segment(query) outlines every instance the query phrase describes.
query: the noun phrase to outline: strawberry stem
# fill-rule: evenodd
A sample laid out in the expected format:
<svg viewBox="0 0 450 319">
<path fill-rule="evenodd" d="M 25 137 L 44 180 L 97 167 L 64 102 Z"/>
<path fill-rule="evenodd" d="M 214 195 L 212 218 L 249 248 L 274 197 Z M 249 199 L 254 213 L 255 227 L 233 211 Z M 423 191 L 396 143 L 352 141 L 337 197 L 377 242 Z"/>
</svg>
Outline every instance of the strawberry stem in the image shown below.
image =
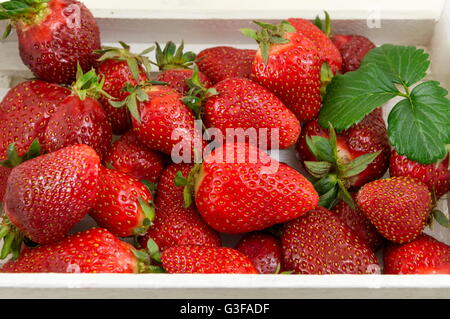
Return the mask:
<svg viewBox="0 0 450 319">
<path fill-rule="evenodd" d="M 196 57 L 195 53 L 190 51 L 184 53 L 184 40 L 177 49 L 175 44 L 171 41 L 168 41 L 165 46 L 162 50 L 159 43 L 155 42 L 156 48 L 156 62 L 151 63 L 158 66 L 160 71 L 166 70 L 177 69 L 190 69 L 194 65 Z"/>
</svg>

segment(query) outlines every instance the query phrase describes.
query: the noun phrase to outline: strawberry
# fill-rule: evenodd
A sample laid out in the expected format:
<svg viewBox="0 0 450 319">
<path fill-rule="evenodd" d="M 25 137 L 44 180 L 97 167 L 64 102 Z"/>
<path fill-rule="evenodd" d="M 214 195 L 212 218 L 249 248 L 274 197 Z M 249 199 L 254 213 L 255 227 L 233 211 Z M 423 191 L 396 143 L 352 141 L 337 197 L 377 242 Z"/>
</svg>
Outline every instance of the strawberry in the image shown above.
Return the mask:
<svg viewBox="0 0 450 319">
<path fill-rule="evenodd" d="M 3 202 L 4 195 L 6 191 L 7 181 L 12 169 L 8 167 L 0 166 L 0 203 Z"/>
<path fill-rule="evenodd" d="M 368 115 L 359 123 L 354 125 L 348 129 L 336 134 L 333 129 L 329 130 L 322 128 L 316 120 L 307 123 L 304 127 L 297 145 L 297 151 L 301 162 L 308 172 L 316 178 L 314 184 L 321 197 L 321 205 L 328 208 L 332 207 L 336 202 L 338 197 L 343 197 L 353 208 L 352 200 L 346 189 L 356 189 L 368 182 L 382 177 L 388 168 L 389 162 L 390 147 L 388 142 L 386 126 L 382 117 L 382 109 L 376 109 Z"/>
<path fill-rule="evenodd" d="M 248 257 L 253 263 L 259 274 L 274 274 L 281 271 L 281 245 L 280 240 L 272 235 L 261 232 L 254 232 L 246 235 L 238 242 L 236 249 Z"/>
<path fill-rule="evenodd" d="M 184 245 L 215 246 L 221 246 L 220 236 L 206 224 L 201 218 L 194 206 L 184 208 L 183 189 L 175 185 L 175 179 L 178 172 L 187 176 L 194 165 L 181 163 L 183 164 L 170 164 L 164 171 L 159 182 L 157 192 L 157 196 L 155 200 L 156 216 L 154 223 L 145 236 L 139 238 L 139 243 L 145 248 L 150 237 L 155 242 L 161 251 L 173 246 Z"/>
<path fill-rule="evenodd" d="M 108 95 L 102 89 L 103 79 L 101 83 L 94 70 L 92 70 L 84 74 L 80 68 L 78 68 L 77 79 L 72 88 L 73 93 L 60 102 L 58 109 L 54 112 L 48 122 L 45 132 L 45 139 L 42 146 L 45 151 L 52 152 L 67 146 L 77 144 L 85 144 L 90 146 L 95 149 L 100 156 L 104 156 L 111 143 L 112 137 L 112 131 L 105 112 L 100 104 L 97 100 L 101 94 Z"/>
<path fill-rule="evenodd" d="M 97 72 L 104 80 L 103 90 L 113 97 L 119 100 L 124 100 L 130 93 L 123 90 L 126 83 L 136 85 L 149 79 L 150 65 L 150 60 L 144 55 L 150 52 L 153 48 L 149 48 L 138 54 L 131 53 L 129 46 L 123 42 L 119 42 L 122 48 L 106 47 L 96 53 L 102 54 L 99 60 L 100 63 L 97 68 Z M 131 128 L 131 121 L 129 112 L 127 108 L 116 108 L 111 105 L 108 98 L 102 96 L 99 100 L 106 112 L 114 134 L 123 134 Z"/>
<path fill-rule="evenodd" d="M 212 128 L 219 129 L 224 136 L 224 140 L 229 137 L 227 133 L 227 129 L 241 129 L 247 132 L 254 132 L 254 140 L 250 141 L 251 133 L 248 134 L 246 142 L 257 143 L 264 148 L 288 148 L 296 142 L 300 133 L 300 123 L 292 112 L 272 93 L 258 84 L 248 79 L 242 78 L 231 78 L 223 80 L 214 85 L 212 89 L 208 89 L 202 86 L 194 77 L 190 83 L 193 89 L 189 92 L 194 95 L 186 97 L 182 100 L 189 106 L 190 99 L 194 98 L 194 101 L 201 104 L 197 107 L 202 109 L 202 117 L 207 128 Z M 280 130 L 274 136 L 273 129 Z M 276 145 L 272 145 L 272 139 L 276 139 Z M 196 101 L 194 96 L 200 97 Z M 263 132 L 264 136 L 259 135 Z"/>
<path fill-rule="evenodd" d="M 78 62 L 85 72 L 96 65 L 97 56 L 93 51 L 100 49 L 100 35 L 98 26 L 91 12 L 80 2 L 73 0 L 16 0 L 2 3 L 2 15 L 0 19 L 10 19 L 10 23 L 7 28 L 6 35 L 8 35 L 12 25 L 16 28 L 19 44 L 19 52 L 22 60 L 38 78 L 49 82 L 69 84 L 75 79 Z"/>
<path fill-rule="evenodd" d="M 367 274 L 375 272 L 379 268 L 377 259 L 370 247 L 360 240 L 358 236 L 338 217 L 328 210 L 322 207 L 318 207 L 303 216 L 284 225 L 281 239 L 284 264 L 284 268 L 300 274 Z"/>
<path fill-rule="evenodd" d="M 127 237 L 137 235 L 144 235 L 151 224 L 154 218 L 155 213 L 152 200 L 152 195 L 149 189 L 137 179 L 124 173 L 114 170 L 101 167 L 99 176 L 97 201 L 89 214 L 96 221 L 99 226 L 107 229 L 116 236 L 123 237 Z"/>
<path fill-rule="evenodd" d="M 156 63 L 159 67 L 160 72 L 157 76 L 155 80 L 165 82 L 172 88 L 178 91 L 182 96 L 189 91 L 189 88 L 186 81 L 187 80 L 193 77 L 193 70 L 189 68 L 194 64 L 196 56 L 194 52 L 190 52 L 183 53 L 184 45 L 183 41 L 177 49 L 175 44 L 170 40 L 166 45 L 162 51 L 159 43 L 156 43 Z M 204 87 L 208 88 L 212 85 L 211 82 L 206 75 L 201 72 L 198 74 L 200 81 Z"/>
<path fill-rule="evenodd" d="M 250 259 L 238 251 L 227 247 L 207 247 L 191 245 L 189 246 L 178 246 L 169 248 L 162 253 L 161 259 L 163 268 L 169 273 L 225 273 L 248 274 L 258 274 Z"/>
<path fill-rule="evenodd" d="M 357 236 L 359 236 L 360 241 L 365 243 L 375 251 L 378 248 L 382 245 L 384 239 L 378 232 L 368 219 L 356 205 L 355 208 L 350 207 L 345 201 L 341 201 L 331 210 L 344 221 L 346 225 L 350 227 Z M 356 201 L 356 193 L 352 194 L 353 201 Z"/>
<path fill-rule="evenodd" d="M 419 179 L 428 186 L 431 192 L 434 192 L 436 197 L 438 198 L 450 191 L 450 180 L 449 155 L 439 163 L 426 165 L 410 160 L 405 156 L 400 156 L 394 149 L 391 153 L 389 171 L 391 176 L 407 176 Z"/>
<path fill-rule="evenodd" d="M 108 151 L 104 161 L 119 171 L 126 173 L 140 180 L 145 180 L 153 183 L 157 183 L 165 165 L 165 157 L 160 153 L 150 149 L 141 143 L 132 130 L 122 136 L 112 144 Z"/>
<path fill-rule="evenodd" d="M 137 273 L 139 270 L 139 262 L 133 253 L 134 248 L 129 244 L 121 241 L 107 230 L 100 228 L 95 228 L 66 237 L 58 242 L 34 248 L 25 248 L 20 257 L 16 260 L 7 262 L 0 270 L 0 272 L 9 273 L 40 273 L 44 272 L 61 273 Z"/>
<path fill-rule="evenodd" d="M 198 53 L 196 60 L 199 70 L 207 76 L 213 84 L 228 78 L 239 77 L 250 78 L 252 71 L 252 64 L 256 51 L 248 49 L 239 49 L 227 46 L 219 46 L 205 49 Z"/>
<path fill-rule="evenodd" d="M 431 237 L 425 234 L 422 234 L 413 241 L 409 243 L 401 245 L 391 243 L 384 249 L 384 274 L 450 274 L 450 246 L 438 241 Z"/>
<path fill-rule="evenodd" d="M 131 87 L 126 88 L 132 93 L 125 100 L 114 104 L 117 107 L 122 107 L 126 104 L 132 115 L 132 123 L 134 132 L 141 142 L 151 149 L 159 151 L 172 156 L 173 161 L 183 160 L 190 161 L 194 156 L 193 150 L 197 144 L 202 145 L 201 136 L 195 140 L 194 114 L 188 107 L 181 102 L 181 95 L 175 90 L 169 87 L 161 85 L 152 85 L 149 81 L 133 88 Z"/>
<path fill-rule="evenodd" d="M 376 47 L 370 40 L 365 37 L 358 35 L 335 35 L 331 38 L 333 42 L 339 51 L 342 57 L 342 73 L 344 73 L 357 70 L 360 66 L 366 54 L 372 49 Z"/>
<path fill-rule="evenodd" d="M 12 245 L 13 252 L 19 249 L 22 234 L 37 243 L 42 244 L 52 243 L 63 238 L 74 225 L 80 221 L 95 204 L 100 166 L 100 160 L 97 154 L 91 147 L 84 145 L 74 145 L 27 161 L 12 169 L 4 198 L 4 208 L 5 214 L 1 234 L 6 236 L 4 246 Z M 2 258 L 6 257 L 6 253 L 9 249 L 4 247 L 2 251 Z"/>
<path fill-rule="evenodd" d="M 389 240 L 398 243 L 406 243 L 413 240 L 421 234 L 425 227 L 432 207 L 432 198 L 427 186 L 417 179 L 406 177 L 393 177 L 387 179 L 377 180 L 364 185 L 359 191 L 357 195 L 357 203 L 361 210 L 384 237 Z"/>
<path fill-rule="evenodd" d="M 269 157 L 266 153 L 256 147 L 246 143 L 226 143 L 216 149 L 205 157 L 203 164 L 196 165 L 185 182 L 188 195 L 190 189 L 195 188 L 195 203 L 200 213 L 204 219 L 212 228 L 225 233 L 241 233 L 264 229 L 275 224 L 282 223 L 300 216 L 316 206 L 318 202 L 318 196 L 311 183 L 294 169 Z M 191 203 L 187 200 L 187 207 Z"/>
<path fill-rule="evenodd" d="M 341 55 L 339 51 L 329 37 L 331 31 L 329 15 L 326 12 L 326 21 L 325 32 L 315 25 L 308 20 L 297 18 L 292 18 L 288 19 L 289 23 L 294 26 L 298 33 L 306 37 L 313 42 L 316 46 L 318 50 L 319 55 L 322 61 L 322 63 L 326 62 L 329 66 L 334 74 L 341 70 L 342 64 L 342 59 Z"/>
<path fill-rule="evenodd" d="M 254 80 L 271 91 L 280 98 L 285 105 L 296 115 L 299 121 L 304 121 L 316 118 L 321 106 L 321 73 L 322 61 L 315 43 L 299 32 L 286 20 L 277 26 L 260 22 L 254 22 L 262 28 L 257 32 L 251 29 L 242 29 L 241 32 L 257 41 L 260 47 L 256 54 L 252 68 L 252 76 Z"/>
<path fill-rule="evenodd" d="M 38 140 L 41 145 L 44 141 L 44 135 L 49 119 L 59 107 L 59 105 L 71 92 L 67 89 L 58 85 L 36 80 L 22 82 L 8 91 L 0 104 L 0 159 L 7 159 L 7 149 L 10 144 L 14 142 L 19 157 L 25 154 L 34 140 Z"/>
</svg>

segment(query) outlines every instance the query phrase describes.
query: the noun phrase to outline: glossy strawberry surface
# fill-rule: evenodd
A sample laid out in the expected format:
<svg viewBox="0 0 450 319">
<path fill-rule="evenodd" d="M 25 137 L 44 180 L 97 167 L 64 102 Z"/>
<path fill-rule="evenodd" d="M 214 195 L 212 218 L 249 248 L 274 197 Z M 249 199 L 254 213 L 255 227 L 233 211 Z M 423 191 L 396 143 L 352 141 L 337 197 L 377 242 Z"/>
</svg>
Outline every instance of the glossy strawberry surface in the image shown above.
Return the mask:
<svg viewBox="0 0 450 319">
<path fill-rule="evenodd" d="M 336 35 L 332 37 L 332 40 L 338 49 L 342 57 L 342 73 L 344 73 L 357 70 L 360 66 L 366 54 L 372 49 L 376 47 L 370 40 L 363 36 L 357 35 Z"/>
<path fill-rule="evenodd" d="M 238 251 L 227 247 L 210 247 L 192 246 L 179 246 L 170 248 L 164 251 L 161 258 L 163 268 L 169 273 L 229 273 L 252 274 L 258 274 L 250 259 Z"/>
<path fill-rule="evenodd" d="M 196 62 L 200 71 L 204 73 L 210 80 L 214 84 L 227 78 L 238 77 L 250 78 L 252 71 L 252 64 L 256 51 L 248 49 L 239 49 L 227 46 L 220 46 L 216 47 L 212 47 L 201 51 L 197 56 Z"/>
<path fill-rule="evenodd" d="M 257 230 L 261 230 L 275 224 L 282 223 L 300 216 L 316 206 L 318 202 L 318 195 L 309 181 L 294 169 L 269 157 L 266 153 L 249 144 L 241 143 L 227 143 L 206 156 L 202 165 L 195 187 L 195 202 L 199 211 L 207 223 L 213 228 L 221 232 L 230 233 L 242 233 Z"/>
<path fill-rule="evenodd" d="M 324 208 L 319 207 L 316 209 L 312 210 L 303 216 L 284 225 L 283 231 L 281 239 L 284 264 L 285 270 L 294 272 L 300 274 L 366 274 L 379 272 L 379 268 L 377 259 L 370 247 L 360 240 L 358 236 L 336 215 Z"/>
<path fill-rule="evenodd" d="M 107 230 L 100 228 L 94 228 L 83 232 L 72 235 L 58 242 L 33 248 L 25 248 L 21 255 L 17 260 L 7 262 L 0 270 L 0 272 L 13 273 L 125 273 L 134 273 L 138 272 L 138 263 L 137 259 L 132 252 L 134 248 L 129 244 L 121 241 Z"/>
<path fill-rule="evenodd" d="M 159 81 L 165 82 L 172 88 L 182 95 L 187 94 L 189 90 L 189 86 L 187 85 L 186 80 L 192 78 L 193 74 L 193 70 L 189 69 L 171 69 L 163 71 L 157 75 L 156 80 Z M 208 88 L 212 86 L 212 84 L 208 77 L 203 73 L 199 71 L 199 77 L 200 81 L 205 88 Z"/>
<path fill-rule="evenodd" d="M 73 0 L 50 0 L 42 19 L 37 19 L 36 23 L 28 25 L 19 22 L 16 26 L 19 44 L 19 50 L 22 60 L 38 78 L 49 82 L 69 84 L 75 80 L 77 66 L 78 62 L 83 70 L 87 71 L 96 65 L 98 56 L 92 51 L 100 49 L 100 32 L 97 24 L 92 14 L 83 3 Z"/>
<path fill-rule="evenodd" d="M 36 243 L 45 244 L 57 241 L 63 238 L 73 226 L 81 220 L 96 203 L 98 180 L 100 165 L 100 160 L 97 154 L 91 147 L 84 145 L 74 145 L 27 161 L 13 169 L 9 178 L 4 201 L 4 208 L 6 215 L 15 226 L 27 237 Z"/>
<path fill-rule="evenodd" d="M 237 129 L 248 130 L 250 136 L 250 130 L 254 131 L 252 143 L 260 143 L 265 148 L 287 148 L 296 143 L 300 133 L 300 123 L 292 112 L 272 93 L 260 85 L 248 79 L 242 78 L 230 78 L 217 83 L 214 87 L 219 94 L 208 98 L 204 106 L 204 113 L 203 118 L 207 127 L 220 129 L 225 138 L 227 135 L 227 129 Z M 271 145 L 272 139 L 276 139 L 276 145 Z M 277 132 L 273 132 L 276 128 Z"/>
</svg>

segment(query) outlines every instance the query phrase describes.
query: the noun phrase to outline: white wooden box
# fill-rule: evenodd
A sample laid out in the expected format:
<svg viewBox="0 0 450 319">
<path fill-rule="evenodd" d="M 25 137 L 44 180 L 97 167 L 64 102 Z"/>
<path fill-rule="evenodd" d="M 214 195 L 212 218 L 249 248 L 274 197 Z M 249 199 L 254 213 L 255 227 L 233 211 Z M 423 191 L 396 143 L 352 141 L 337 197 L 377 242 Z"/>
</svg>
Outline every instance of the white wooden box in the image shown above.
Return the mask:
<svg viewBox="0 0 450 319">
<path fill-rule="evenodd" d="M 355 0 L 338 1 L 328 0 L 303 1 L 293 0 L 230 0 L 226 1 L 202 0 L 128 0 L 83 0 L 98 19 L 104 44 L 115 44 L 118 40 L 127 41 L 137 52 L 155 41 L 163 43 L 169 40 L 179 42 L 183 39 L 188 50 L 197 51 L 215 45 L 231 45 L 243 48 L 255 47 L 254 41 L 239 34 L 238 28 L 251 26 L 251 20 L 275 21 L 292 17 L 313 18 L 324 9 L 332 15 L 334 33 L 353 33 L 365 35 L 377 44 L 390 43 L 423 47 L 431 54 L 432 64 L 429 77 L 439 80 L 445 88 L 450 89 L 450 67 L 448 62 L 450 54 L 450 4 L 443 0 L 375 0 L 371 1 Z M 218 298 L 410 298 L 450 298 L 450 275 L 393 276 L 383 275 L 181 275 L 155 274 L 123 275 L 113 274 L 0 274 L 0 298 Z M 0 98 L 4 95 L 7 89 L 25 77 L 31 75 L 19 58 L 16 39 L 14 34 L 6 41 L 0 43 Z M 426 230 L 436 238 L 450 245 L 450 232 L 437 225 L 431 230 Z M 282 160 L 299 169 L 292 151 L 283 151 L 280 155 Z M 438 205 L 448 214 L 449 198 L 445 195 Z M 391 108 L 392 104 L 384 106 L 386 110 Z M 0 23 L 1 30 L 5 23 Z"/>
</svg>

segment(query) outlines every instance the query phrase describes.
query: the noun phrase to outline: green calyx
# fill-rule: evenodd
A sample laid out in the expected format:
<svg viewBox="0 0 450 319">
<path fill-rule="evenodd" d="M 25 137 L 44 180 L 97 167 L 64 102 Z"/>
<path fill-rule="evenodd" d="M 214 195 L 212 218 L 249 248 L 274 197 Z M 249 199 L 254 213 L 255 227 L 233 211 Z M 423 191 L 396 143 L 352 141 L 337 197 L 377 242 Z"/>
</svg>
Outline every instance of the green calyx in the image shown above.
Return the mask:
<svg viewBox="0 0 450 319">
<path fill-rule="evenodd" d="M 8 147 L 7 149 L 7 153 L 8 159 L 0 162 L 0 165 L 6 167 L 12 168 L 17 166 L 26 161 L 41 155 L 41 149 L 39 141 L 35 139 L 30 146 L 28 150 L 24 155 L 20 156 L 18 155 L 15 143 L 11 143 Z"/>
<path fill-rule="evenodd" d="M 325 21 L 323 23 L 322 21 L 319 16 L 320 15 L 317 15 L 314 21 L 314 23 L 327 37 L 331 37 L 332 33 L 331 22 L 330 16 L 328 12 L 324 10 L 325 17 Z"/>
<path fill-rule="evenodd" d="M 0 3 L 0 20 L 10 20 L 2 36 L 2 40 L 3 39 L 7 38 L 11 32 L 13 25 L 17 25 L 19 24 L 23 26 L 33 25 L 43 20 L 47 16 L 50 11 L 48 7 L 48 2 L 51 0 L 13 0 Z"/>
<path fill-rule="evenodd" d="M 145 200 L 140 197 L 138 199 L 139 205 L 141 209 L 145 216 L 141 226 L 134 229 L 134 236 L 143 236 L 152 225 L 156 215 L 155 212 L 155 208 L 153 200 Z M 156 188 L 156 184 L 150 182 L 146 180 L 141 180 L 141 183 L 149 190 L 152 195 L 152 198 L 154 198 Z"/>
<path fill-rule="evenodd" d="M 178 48 L 172 41 L 168 41 L 165 46 L 162 50 L 159 43 L 155 42 L 156 48 L 156 63 L 152 62 L 152 64 L 157 65 L 160 71 L 174 69 L 190 69 L 194 65 L 196 57 L 195 53 L 190 51 L 186 52 L 183 52 L 184 48 L 184 44 L 183 40 Z"/>
<path fill-rule="evenodd" d="M 139 67 L 143 66 L 146 72 L 148 77 L 150 77 L 151 66 L 151 62 L 146 55 L 147 54 L 154 50 L 153 46 L 148 48 L 137 54 L 130 52 L 130 46 L 123 42 L 119 41 L 121 48 L 113 47 L 104 47 L 100 50 L 94 52 L 102 56 L 97 61 L 104 62 L 102 61 L 113 59 L 113 60 L 126 61 L 135 81 L 138 83 L 140 82 L 140 71 Z"/>
<path fill-rule="evenodd" d="M 192 169 L 187 177 L 184 177 L 180 171 L 177 172 L 174 179 L 174 184 L 178 187 L 184 187 L 183 191 L 184 203 L 184 208 L 189 208 L 193 204 L 194 200 L 194 195 L 195 184 L 199 175 L 202 165 L 203 164 L 196 164 Z"/>
<path fill-rule="evenodd" d="M 0 259 L 6 259 L 11 253 L 14 260 L 19 257 L 22 244 L 24 237 L 22 233 L 11 223 L 8 217 L 3 216 L 2 222 L 0 226 L 0 239 L 3 239 L 3 245 L 0 252 Z"/>
<path fill-rule="evenodd" d="M 334 76 L 333 72 L 331 68 L 327 62 L 324 62 L 321 67 L 320 77 L 321 85 L 320 91 L 322 97 L 326 95 L 326 89 L 327 87 L 331 82 Z"/>
<path fill-rule="evenodd" d="M 430 214 L 428 220 L 428 224 L 431 230 L 433 227 L 433 222 L 435 221 L 442 226 L 446 228 L 450 228 L 450 221 L 446 214 L 444 213 L 440 210 L 436 208 L 438 199 L 437 199 L 435 191 L 433 186 L 432 192 L 431 190 L 432 200 L 432 206 Z"/>
<path fill-rule="evenodd" d="M 182 102 L 187 106 L 194 112 L 196 119 L 201 119 L 202 117 L 203 106 L 203 102 L 210 97 L 219 94 L 215 88 L 207 88 L 201 83 L 197 66 L 194 66 L 194 70 L 193 74 L 191 78 L 186 80 L 187 86 L 188 84 L 189 89 L 188 93 L 182 98 Z"/>
<path fill-rule="evenodd" d="M 341 199 L 345 201 L 350 207 L 354 208 L 355 206 L 353 199 L 347 189 L 350 187 L 350 179 L 365 170 L 370 163 L 372 163 L 381 152 L 370 153 L 362 155 L 350 161 L 345 162 L 338 156 L 336 132 L 330 122 L 329 135 L 329 139 L 319 136 L 306 136 L 306 142 L 309 149 L 317 161 L 305 161 L 304 164 L 307 170 L 313 177 L 313 184 L 320 197 L 319 205 L 327 208 L 331 208 Z"/>
<path fill-rule="evenodd" d="M 147 242 L 147 248 L 138 250 L 133 250 L 133 253 L 138 260 L 138 273 L 163 273 L 165 272 L 161 265 L 161 254 L 157 245 L 153 239 L 149 238 Z"/>
<path fill-rule="evenodd" d="M 259 46 L 263 60 L 265 66 L 268 62 L 269 53 L 271 44 L 285 44 L 291 42 L 285 38 L 285 33 L 287 32 L 291 33 L 297 31 L 288 21 L 284 20 L 280 24 L 274 25 L 267 23 L 255 21 L 252 21 L 262 29 L 258 31 L 248 28 L 244 28 L 240 29 L 241 33 L 246 36 L 256 40 Z"/>
<path fill-rule="evenodd" d="M 88 97 L 95 99 L 99 99 L 102 95 L 109 99 L 115 99 L 103 90 L 103 87 L 105 79 L 102 77 L 101 79 L 96 73 L 94 68 L 87 72 L 85 74 L 78 62 L 77 67 L 76 81 L 72 85 L 72 94 L 78 96 L 80 100 L 84 100 Z"/>
</svg>

